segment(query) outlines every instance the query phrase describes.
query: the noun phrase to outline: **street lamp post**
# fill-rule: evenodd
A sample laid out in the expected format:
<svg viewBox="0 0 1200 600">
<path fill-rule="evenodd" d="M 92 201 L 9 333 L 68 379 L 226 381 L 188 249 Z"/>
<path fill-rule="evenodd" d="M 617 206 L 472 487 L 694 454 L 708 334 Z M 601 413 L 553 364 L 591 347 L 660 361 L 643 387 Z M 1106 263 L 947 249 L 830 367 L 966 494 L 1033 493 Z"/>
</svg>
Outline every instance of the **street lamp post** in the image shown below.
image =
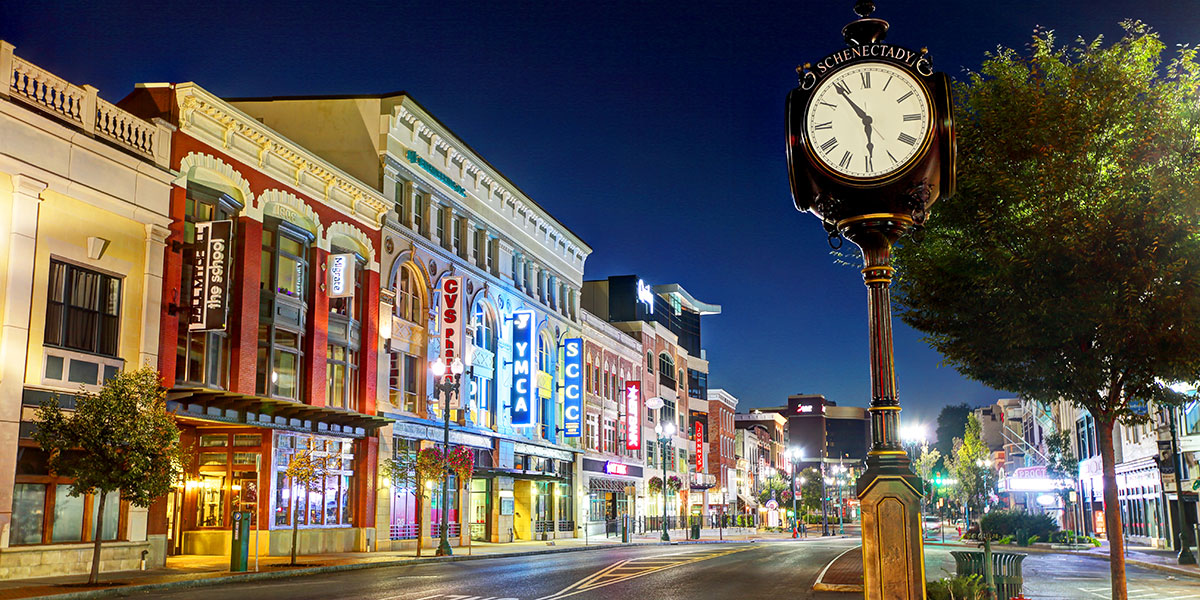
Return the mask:
<svg viewBox="0 0 1200 600">
<path fill-rule="evenodd" d="M 442 407 L 443 417 L 443 430 L 444 436 L 443 459 L 448 461 L 450 453 L 449 444 L 449 418 L 451 398 L 458 395 L 464 366 L 461 359 L 455 358 L 449 366 L 449 376 L 447 372 L 447 365 L 439 358 L 432 363 L 430 368 L 435 377 L 435 394 L 440 393 L 445 401 Z M 452 551 L 448 541 L 448 500 L 450 467 L 447 462 L 443 476 L 441 504 L 441 521 L 440 542 L 435 554 L 437 556 L 450 556 Z"/>
<path fill-rule="evenodd" d="M 788 449 L 787 455 L 790 460 L 792 468 L 791 479 L 793 512 L 793 539 L 797 538 L 799 529 L 799 515 L 797 507 L 797 493 L 796 480 L 799 475 L 798 469 L 801 453 L 801 449 L 793 447 Z"/>
<path fill-rule="evenodd" d="M 723 541 L 723 535 L 724 517 L 726 513 L 727 504 L 726 503 L 726 487 L 721 487 L 722 502 L 721 513 L 719 517 L 719 540 Z"/>
<path fill-rule="evenodd" d="M 822 536 L 829 536 L 828 521 L 828 498 L 827 485 L 830 483 L 828 478 L 825 474 L 825 465 L 823 461 L 821 467 L 821 482 L 822 486 L 821 490 L 822 512 Z"/>
<path fill-rule="evenodd" d="M 1180 548 L 1177 559 L 1178 564 L 1185 565 L 1196 565 L 1196 557 L 1191 553 L 1190 546 L 1192 542 L 1191 535 L 1191 528 L 1187 525 L 1183 511 L 1184 507 L 1182 485 L 1182 458 L 1180 454 L 1176 426 L 1175 411 L 1173 407 L 1168 407 L 1169 421 L 1172 449 L 1172 460 L 1175 473 L 1175 484 L 1177 495 L 1177 535 Z"/>
<path fill-rule="evenodd" d="M 661 421 L 655 427 L 655 431 L 658 437 L 658 441 L 662 447 L 662 458 L 663 478 L 661 491 L 662 491 L 663 506 L 662 515 L 662 532 L 661 541 L 666 542 L 670 541 L 667 524 L 667 458 L 668 446 L 671 439 L 675 432 L 675 428 L 672 422 L 662 423 Z"/>
</svg>

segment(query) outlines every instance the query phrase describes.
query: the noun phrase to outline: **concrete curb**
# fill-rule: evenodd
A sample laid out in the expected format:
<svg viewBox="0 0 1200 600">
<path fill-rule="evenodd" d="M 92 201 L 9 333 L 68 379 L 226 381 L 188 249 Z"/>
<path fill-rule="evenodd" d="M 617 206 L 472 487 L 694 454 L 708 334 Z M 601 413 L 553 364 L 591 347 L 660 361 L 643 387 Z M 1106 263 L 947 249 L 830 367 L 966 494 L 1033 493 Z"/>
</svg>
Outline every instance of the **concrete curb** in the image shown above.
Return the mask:
<svg viewBox="0 0 1200 600">
<path fill-rule="evenodd" d="M 282 570 L 197 578 L 138 585 L 131 585 L 108 588 L 30 597 L 21 600 L 86 600 L 119 597 L 146 592 L 174 590 L 215 586 L 232 583 L 242 583 L 365 569 L 517 557 L 597 550 L 615 548 L 676 545 L 750 543 L 755 541 L 729 540 L 679 540 L 665 543 L 661 541 L 601 544 L 482 555 L 455 555 L 447 557 L 429 557 L 370 562 L 352 563 Z"/>
<path fill-rule="evenodd" d="M 1135 559 L 1126 558 L 1125 564 L 1166 573 L 1194 578 L 1200 578 L 1200 571 Z M 1086 557 L 1109 562 L 1109 556 L 1092 553 L 1029 547 L 1019 547 L 1019 553 L 1044 554 L 1059 554 Z M 959 544 L 925 543 L 931 545 L 969 549 L 976 549 L 973 547 Z"/>
<path fill-rule="evenodd" d="M 861 548 L 861 546 L 855 546 L 841 553 L 828 563 L 822 570 L 811 588 L 815 591 L 844 592 L 856 592 L 860 593 L 864 591 L 864 584 L 841 584 L 825 583 L 824 578 L 830 567 L 838 560 L 848 553 Z"/>
</svg>

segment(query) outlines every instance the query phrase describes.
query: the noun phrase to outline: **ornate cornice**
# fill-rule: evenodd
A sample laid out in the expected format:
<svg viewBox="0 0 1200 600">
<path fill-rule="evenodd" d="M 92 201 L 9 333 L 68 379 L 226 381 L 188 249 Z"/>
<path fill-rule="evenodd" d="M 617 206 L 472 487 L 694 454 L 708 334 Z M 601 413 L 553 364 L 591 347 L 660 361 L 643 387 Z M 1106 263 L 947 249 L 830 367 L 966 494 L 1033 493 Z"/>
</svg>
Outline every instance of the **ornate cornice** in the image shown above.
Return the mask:
<svg viewBox="0 0 1200 600">
<path fill-rule="evenodd" d="M 540 207 L 468 150 L 454 145 L 447 139 L 448 133 L 438 131 L 429 124 L 432 118 L 415 113 L 403 103 L 394 108 L 390 130 L 394 132 L 398 123 L 404 123 L 411 131 L 412 142 L 419 138 L 429 143 L 429 147 L 445 159 L 439 167 L 457 175 L 456 179 L 473 195 L 483 200 L 499 203 L 510 210 L 512 215 L 534 225 L 535 229 L 545 240 L 545 245 L 551 248 L 563 245 L 572 265 L 582 270 L 583 263 L 592 250 L 583 241 L 567 230 Z"/>
<path fill-rule="evenodd" d="M 179 107 L 179 130 L 219 148 L 235 158 L 293 186 L 330 207 L 377 230 L 391 205 L 380 192 L 354 178 L 251 117 L 231 106 L 195 84 L 182 84 L 176 87 L 176 101 Z"/>
</svg>

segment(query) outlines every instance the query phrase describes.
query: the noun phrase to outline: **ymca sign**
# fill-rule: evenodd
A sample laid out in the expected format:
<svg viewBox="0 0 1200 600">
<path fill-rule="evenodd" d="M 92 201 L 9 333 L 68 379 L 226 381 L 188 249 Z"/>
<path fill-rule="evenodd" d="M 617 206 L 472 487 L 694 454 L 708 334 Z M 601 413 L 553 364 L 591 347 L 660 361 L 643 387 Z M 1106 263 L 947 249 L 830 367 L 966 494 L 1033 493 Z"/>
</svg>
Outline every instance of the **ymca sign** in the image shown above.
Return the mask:
<svg viewBox="0 0 1200 600">
<path fill-rule="evenodd" d="M 531 310 L 518 310 L 513 312 L 512 327 L 513 350 L 510 419 L 513 427 L 531 427 L 535 425 L 536 397 L 537 388 L 534 378 L 536 372 L 535 313 Z"/>
<path fill-rule="evenodd" d="M 568 338 L 564 342 L 564 437 L 580 437 L 582 425 L 582 400 L 581 396 L 582 382 L 582 367 L 583 342 L 582 338 Z"/>
</svg>

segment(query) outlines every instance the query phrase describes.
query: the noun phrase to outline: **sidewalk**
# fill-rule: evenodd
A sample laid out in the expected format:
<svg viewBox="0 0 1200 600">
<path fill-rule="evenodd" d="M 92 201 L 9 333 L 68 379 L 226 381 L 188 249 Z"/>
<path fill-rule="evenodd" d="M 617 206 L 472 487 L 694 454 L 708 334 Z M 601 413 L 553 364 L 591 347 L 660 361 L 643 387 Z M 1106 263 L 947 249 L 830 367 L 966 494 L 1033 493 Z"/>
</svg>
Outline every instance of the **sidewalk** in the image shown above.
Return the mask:
<svg viewBox="0 0 1200 600">
<path fill-rule="evenodd" d="M 131 593 L 134 589 L 145 590 L 195 587 L 255 579 L 268 579 L 376 567 L 478 559 L 494 557 L 581 551 L 622 546 L 619 537 L 592 536 L 548 541 L 515 542 L 504 544 L 474 542 L 471 546 L 455 547 L 451 557 L 433 557 L 434 547 L 422 549 L 422 558 L 417 559 L 415 550 L 387 552 L 322 554 L 297 556 L 297 567 L 289 567 L 290 557 L 259 557 L 256 573 L 254 557 L 250 558 L 248 573 L 229 572 L 229 556 L 169 556 L 165 568 L 142 571 L 102 572 L 99 586 L 86 586 L 87 576 L 81 575 L 0 581 L 0 600 L 10 600 L 52 597 L 56 600 L 111 597 Z M 792 539 L 790 533 L 760 533 L 750 529 L 730 528 L 723 531 L 703 529 L 700 540 L 686 540 L 686 530 L 670 530 L 671 543 L 710 543 L 727 542 L 748 542 Z M 660 530 L 634 536 L 628 546 L 656 545 L 660 543 Z M 819 535 L 806 539 L 822 539 Z"/>
</svg>

